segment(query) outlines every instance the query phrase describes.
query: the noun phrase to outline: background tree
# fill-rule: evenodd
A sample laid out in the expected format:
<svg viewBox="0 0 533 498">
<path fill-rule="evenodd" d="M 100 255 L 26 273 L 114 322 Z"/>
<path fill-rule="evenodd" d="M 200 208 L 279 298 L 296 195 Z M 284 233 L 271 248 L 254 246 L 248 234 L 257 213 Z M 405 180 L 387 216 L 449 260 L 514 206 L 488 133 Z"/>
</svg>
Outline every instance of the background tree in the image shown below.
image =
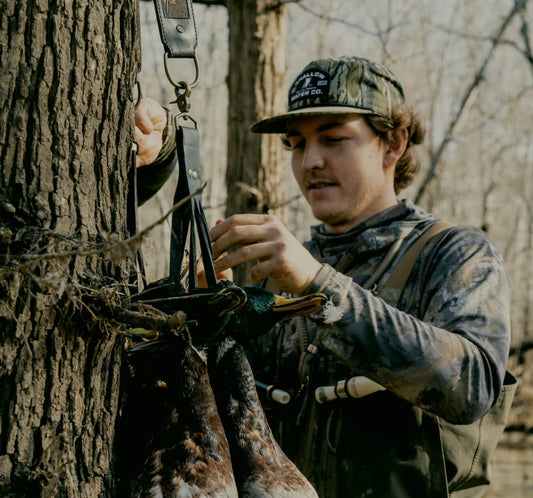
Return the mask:
<svg viewBox="0 0 533 498">
<path fill-rule="evenodd" d="M 128 160 L 133 132 L 133 102 L 131 98 L 139 58 L 135 0 L 26 1 L 0 0 L 0 195 L 0 325 L 2 344 L 0 351 L 0 496 L 114 496 L 114 433 L 118 410 L 122 344 L 110 323 L 95 316 L 86 303 L 103 295 L 112 301 L 130 274 L 123 251 L 108 252 L 110 242 L 127 237 Z"/>
<path fill-rule="evenodd" d="M 263 213 L 270 212 L 284 218 L 283 206 L 285 197 L 285 164 L 283 152 L 279 146 L 279 138 L 275 135 L 263 135 L 251 134 L 249 130 L 250 124 L 263 117 L 283 112 L 285 108 L 285 94 L 277 90 L 284 87 L 285 63 L 285 7 L 279 0 L 226 0 L 229 26 L 229 53 L 228 88 L 229 92 L 228 109 L 228 148 L 226 176 L 227 199 L 226 216 L 238 213 Z M 248 282 L 249 265 L 241 265 L 234 273 L 235 281 L 242 284 Z"/>
</svg>

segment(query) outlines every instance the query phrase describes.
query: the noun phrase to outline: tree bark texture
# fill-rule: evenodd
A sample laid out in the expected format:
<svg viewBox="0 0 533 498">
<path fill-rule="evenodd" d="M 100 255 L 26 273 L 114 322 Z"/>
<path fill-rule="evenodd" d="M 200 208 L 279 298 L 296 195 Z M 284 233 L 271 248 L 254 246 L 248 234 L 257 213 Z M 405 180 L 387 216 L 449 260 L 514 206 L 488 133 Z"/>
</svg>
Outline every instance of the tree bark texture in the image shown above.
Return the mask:
<svg viewBox="0 0 533 498">
<path fill-rule="evenodd" d="M 275 0 L 227 0 L 230 56 L 228 74 L 229 103 L 228 116 L 228 155 L 226 179 L 228 197 L 226 214 L 271 212 L 283 218 L 284 184 L 286 165 L 285 157 L 277 135 L 255 135 L 248 130 L 254 121 L 285 111 L 286 99 L 284 87 L 285 63 L 285 31 L 286 17 L 284 4 Z M 237 269 L 235 276 L 235 282 L 245 283 L 250 267 Z"/>
<path fill-rule="evenodd" d="M 105 291 L 114 294 L 127 279 L 128 269 L 122 254 L 83 253 L 108 240 L 122 239 L 127 236 L 128 157 L 133 133 L 133 109 L 132 92 L 139 58 L 135 0 L 29 0 L 25 2 L 0 1 L 0 264 L 0 496 L 50 496 L 89 497 L 114 496 L 114 434 L 119 404 L 122 343 L 110 323 L 96 316 L 83 296 Z M 51 257 L 51 253 L 74 253 L 80 254 Z"/>
</svg>

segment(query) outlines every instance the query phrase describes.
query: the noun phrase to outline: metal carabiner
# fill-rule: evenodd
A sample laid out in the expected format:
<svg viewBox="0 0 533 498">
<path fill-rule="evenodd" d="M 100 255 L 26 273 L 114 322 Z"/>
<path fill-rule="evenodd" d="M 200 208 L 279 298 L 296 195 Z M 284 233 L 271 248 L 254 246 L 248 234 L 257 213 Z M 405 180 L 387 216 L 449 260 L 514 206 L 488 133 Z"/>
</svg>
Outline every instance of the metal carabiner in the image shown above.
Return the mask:
<svg viewBox="0 0 533 498">
<path fill-rule="evenodd" d="M 183 82 L 179 82 L 174 88 L 175 90 L 176 100 L 169 103 L 176 103 L 181 113 L 188 113 L 190 109 L 190 101 L 191 87 L 187 83 Z"/>
</svg>

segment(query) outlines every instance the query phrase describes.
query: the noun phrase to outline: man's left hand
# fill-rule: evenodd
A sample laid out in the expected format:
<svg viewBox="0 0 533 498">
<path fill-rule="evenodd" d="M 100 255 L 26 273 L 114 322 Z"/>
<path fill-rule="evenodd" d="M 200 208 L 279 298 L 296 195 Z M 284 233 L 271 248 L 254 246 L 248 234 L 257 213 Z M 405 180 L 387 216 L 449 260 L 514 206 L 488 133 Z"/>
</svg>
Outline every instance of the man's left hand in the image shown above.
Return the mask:
<svg viewBox="0 0 533 498">
<path fill-rule="evenodd" d="M 163 142 L 163 133 L 167 124 L 167 112 L 161 105 L 151 98 L 143 98 L 140 102 L 135 111 L 135 139 L 138 144 L 137 159 L 136 163 L 137 167 L 153 163 L 161 150 Z"/>
</svg>

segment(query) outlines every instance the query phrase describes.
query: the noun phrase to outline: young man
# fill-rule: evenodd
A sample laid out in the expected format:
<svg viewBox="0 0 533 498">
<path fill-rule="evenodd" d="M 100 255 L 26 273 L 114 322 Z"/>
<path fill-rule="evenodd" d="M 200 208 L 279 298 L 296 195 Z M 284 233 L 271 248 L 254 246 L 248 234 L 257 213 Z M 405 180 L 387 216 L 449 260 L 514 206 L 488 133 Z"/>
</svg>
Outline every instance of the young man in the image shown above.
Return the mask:
<svg viewBox="0 0 533 498">
<path fill-rule="evenodd" d="M 422 247 L 403 290 L 385 285 L 395 266 L 436 219 L 409 201 L 396 199 L 399 191 L 410 183 L 418 167 L 412 147 L 423 140 L 424 131 L 416 114 L 405 105 L 403 89 L 393 74 L 381 65 L 355 56 L 310 62 L 290 87 L 288 113 L 255 123 L 251 131 L 262 133 L 280 133 L 291 154 L 294 176 L 320 225 L 312 227 L 311 238 L 304 246 L 272 215 L 237 214 L 217 224 L 211 231 L 216 271 L 225 274 L 240 262 L 255 261 L 249 277 L 256 284 L 269 277 L 284 293 L 305 294 L 320 291 L 328 296 L 330 304 L 325 312 L 287 323 L 250 346 L 251 362 L 258 380 L 273 384 L 293 394 L 289 405 L 271 406 L 270 421 L 286 454 L 295 461 L 322 497 L 411 497 L 482 496 L 488 482 L 488 458 L 504 425 L 513 387 L 503 387 L 510 338 L 509 281 L 499 252 L 486 234 L 474 228 L 453 226 L 436 235 Z M 386 388 L 363 397 L 350 397 L 343 381 L 356 376 L 367 377 Z M 337 386 L 338 399 L 323 403 L 316 402 L 315 389 L 321 386 Z"/>
</svg>

